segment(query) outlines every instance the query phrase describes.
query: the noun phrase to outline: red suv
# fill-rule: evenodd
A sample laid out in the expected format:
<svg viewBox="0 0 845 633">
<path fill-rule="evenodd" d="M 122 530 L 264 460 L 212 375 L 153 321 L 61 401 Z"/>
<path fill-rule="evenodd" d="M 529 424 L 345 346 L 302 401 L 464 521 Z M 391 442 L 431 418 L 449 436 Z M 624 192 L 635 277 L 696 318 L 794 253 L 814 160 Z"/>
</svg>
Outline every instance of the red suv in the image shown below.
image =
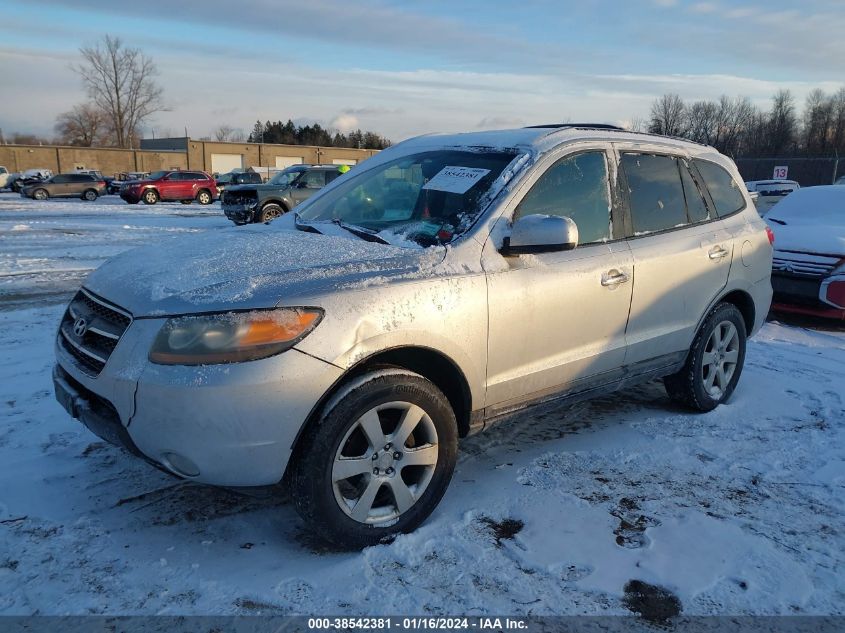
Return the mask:
<svg viewBox="0 0 845 633">
<path fill-rule="evenodd" d="M 206 205 L 212 203 L 218 196 L 215 180 L 207 173 L 199 171 L 157 171 L 144 180 L 128 182 L 120 188 L 120 198 L 131 204 L 137 204 L 140 200 L 147 204 L 154 204 L 160 201 L 179 201 L 186 205 L 195 200 L 201 204 Z"/>
</svg>

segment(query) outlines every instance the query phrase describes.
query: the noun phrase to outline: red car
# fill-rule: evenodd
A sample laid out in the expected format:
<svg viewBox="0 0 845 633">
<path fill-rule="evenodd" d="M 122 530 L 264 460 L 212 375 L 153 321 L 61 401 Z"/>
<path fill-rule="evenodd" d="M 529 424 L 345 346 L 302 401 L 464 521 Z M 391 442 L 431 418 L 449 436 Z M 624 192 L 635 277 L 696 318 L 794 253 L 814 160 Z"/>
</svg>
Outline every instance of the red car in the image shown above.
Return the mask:
<svg viewBox="0 0 845 633">
<path fill-rule="evenodd" d="M 128 182 L 120 188 L 120 197 L 131 205 L 142 201 L 146 204 L 154 204 L 160 201 L 179 201 L 185 204 L 189 204 L 195 200 L 201 204 L 206 205 L 211 203 L 218 198 L 218 194 L 215 180 L 207 173 L 200 171 L 160 171 L 152 173 L 148 178 L 143 180 Z"/>
</svg>

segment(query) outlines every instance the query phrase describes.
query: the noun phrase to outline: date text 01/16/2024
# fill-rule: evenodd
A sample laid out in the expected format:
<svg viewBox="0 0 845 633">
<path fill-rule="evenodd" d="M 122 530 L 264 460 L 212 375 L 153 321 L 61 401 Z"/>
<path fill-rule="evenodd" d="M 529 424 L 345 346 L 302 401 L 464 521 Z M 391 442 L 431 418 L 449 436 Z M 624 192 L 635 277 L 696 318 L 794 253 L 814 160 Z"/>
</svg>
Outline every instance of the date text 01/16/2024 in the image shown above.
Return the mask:
<svg viewBox="0 0 845 633">
<path fill-rule="evenodd" d="M 527 620 L 517 618 L 479 617 L 468 618 L 464 617 L 360 617 L 356 618 L 308 618 L 308 630 L 351 630 L 355 629 L 376 631 L 393 630 L 427 630 L 431 631 L 460 630 L 524 630 L 528 628 Z"/>
</svg>

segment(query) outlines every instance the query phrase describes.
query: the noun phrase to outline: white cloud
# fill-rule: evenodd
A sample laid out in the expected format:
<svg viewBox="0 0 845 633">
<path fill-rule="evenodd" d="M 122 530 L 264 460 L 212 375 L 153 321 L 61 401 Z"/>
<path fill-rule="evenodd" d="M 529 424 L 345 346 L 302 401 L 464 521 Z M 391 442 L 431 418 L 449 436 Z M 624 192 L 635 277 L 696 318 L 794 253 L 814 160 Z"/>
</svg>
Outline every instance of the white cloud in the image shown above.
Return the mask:
<svg viewBox="0 0 845 633">
<path fill-rule="evenodd" d="M 354 130 L 360 127 L 360 123 L 358 118 L 355 115 L 347 113 L 342 113 L 337 116 L 330 122 L 329 127 L 332 129 L 336 129 L 343 133 L 346 133 Z"/>
</svg>

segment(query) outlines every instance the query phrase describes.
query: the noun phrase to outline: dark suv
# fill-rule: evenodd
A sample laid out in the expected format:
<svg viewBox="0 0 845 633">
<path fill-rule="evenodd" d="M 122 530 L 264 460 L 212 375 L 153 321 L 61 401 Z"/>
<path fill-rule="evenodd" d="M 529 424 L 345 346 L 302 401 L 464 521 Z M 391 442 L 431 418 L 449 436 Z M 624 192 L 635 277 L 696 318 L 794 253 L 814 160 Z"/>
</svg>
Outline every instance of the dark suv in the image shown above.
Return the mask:
<svg viewBox="0 0 845 633">
<path fill-rule="evenodd" d="M 152 173 L 147 179 L 138 181 L 128 182 L 120 188 L 120 197 L 131 205 L 142 201 L 146 204 L 154 204 L 160 201 L 179 201 L 185 204 L 189 204 L 195 200 L 201 204 L 206 205 L 211 203 L 218 197 L 215 180 L 205 172 L 197 171 L 160 171 Z"/>
<path fill-rule="evenodd" d="M 239 225 L 255 222 L 267 222 L 287 212 L 341 175 L 343 166 L 333 165 L 295 165 L 280 172 L 264 184 L 227 186 L 221 197 L 222 208 L 227 218 Z"/>
<path fill-rule="evenodd" d="M 221 174 L 216 177 L 216 184 L 218 192 L 221 193 L 224 188 L 229 188 L 233 186 L 245 184 L 263 184 L 263 179 L 259 173 L 250 171 L 244 172 L 232 172 Z"/>
</svg>

